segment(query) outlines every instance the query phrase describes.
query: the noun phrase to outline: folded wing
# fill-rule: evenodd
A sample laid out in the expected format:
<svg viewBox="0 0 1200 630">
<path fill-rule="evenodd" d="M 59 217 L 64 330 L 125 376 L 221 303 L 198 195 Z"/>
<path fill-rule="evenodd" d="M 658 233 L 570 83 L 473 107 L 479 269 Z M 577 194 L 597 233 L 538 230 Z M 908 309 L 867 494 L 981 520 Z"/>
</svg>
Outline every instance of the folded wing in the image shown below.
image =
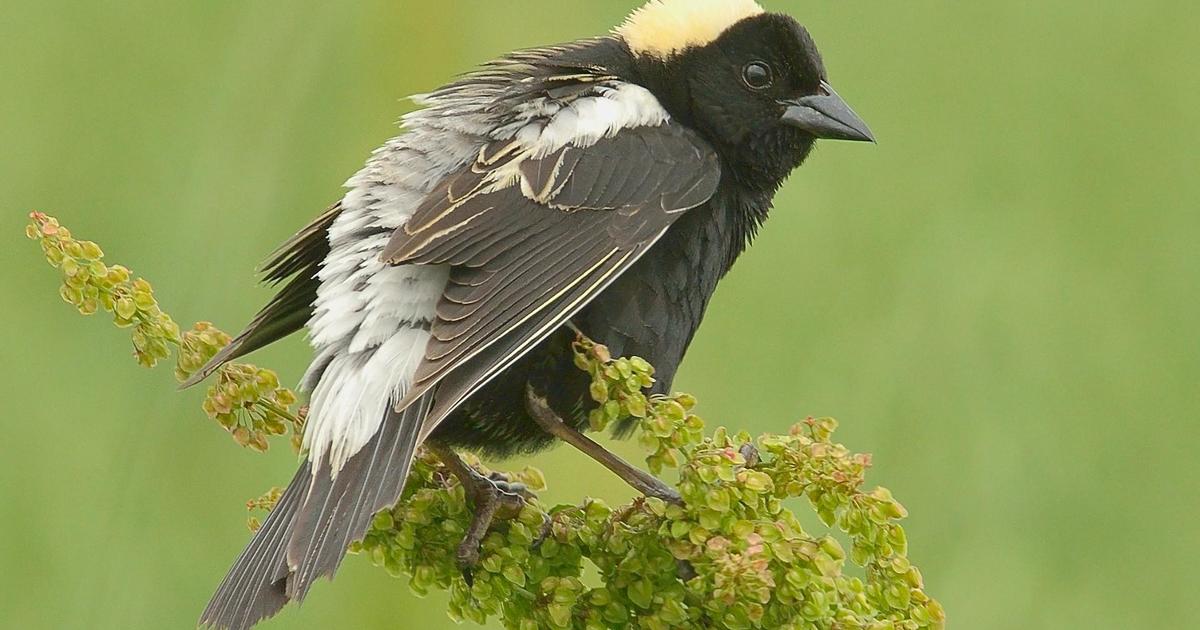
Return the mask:
<svg viewBox="0 0 1200 630">
<path fill-rule="evenodd" d="M 487 145 L 474 164 L 446 180 L 394 235 L 383 256 L 390 264 L 448 264 L 453 268 L 434 320 L 431 339 L 413 386 L 402 405 L 436 387 L 436 402 L 425 424 L 424 436 L 464 400 L 568 320 L 643 255 L 684 212 L 710 200 L 721 178 L 717 155 L 700 137 L 680 125 L 670 124 L 628 128 L 583 148 L 569 144 L 545 154 L 516 140 Z"/>
</svg>

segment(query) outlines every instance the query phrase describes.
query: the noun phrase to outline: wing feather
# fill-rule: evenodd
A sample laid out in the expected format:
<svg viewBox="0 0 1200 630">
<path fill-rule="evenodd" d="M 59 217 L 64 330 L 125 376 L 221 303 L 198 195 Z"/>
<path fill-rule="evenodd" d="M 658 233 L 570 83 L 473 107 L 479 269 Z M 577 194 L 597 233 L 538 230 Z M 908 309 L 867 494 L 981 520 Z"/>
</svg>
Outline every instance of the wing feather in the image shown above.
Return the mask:
<svg viewBox="0 0 1200 630">
<path fill-rule="evenodd" d="M 477 162 L 447 180 L 425 200 L 405 226 L 397 231 L 382 256 L 392 264 L 449 264 L 453 268 L 432 327 L 432 338 L 404 405 L 436 387 L 435 403 L 424 428 L 426 434 L 464 399 L 563 324 L 644 254 L 683 212 L 707 202 L 721 180 L 717 155 L 701 138 L 680 125 L 668 124 L 625 129 L 586 147 L 567 146 L 540 157 L 510 141 L 484 147 Z"/>
<path fill-rule="evenodd" d="M 427 435 L 448 415 L 464 401 L 524 355 L 586 305 L 589 300 L 604 289 L 648 250 L 650 243 L 606 261 L 560 299 L 555 310 L 527 320 L 496 342 L 483 348 L 467 362 L 437 382 L 436 401 L 426 420 L 423 436 Z"/>
<path fill-rule="evenodd" d="M 187 388 L 198 384 L 225 364 L 301 330 L 312 315 L 312 309 L 319 285 L 317 274 L 330 249 L 327 237 L 330 228 L 342 209 L 340 204 L 336 204 L 290 239 L 273 254 L 262 268 L 264 281 L 275 285 L 291 278 L 280 291 L 253 319 L 240 334 L 180 387 Z"/>
</svg>

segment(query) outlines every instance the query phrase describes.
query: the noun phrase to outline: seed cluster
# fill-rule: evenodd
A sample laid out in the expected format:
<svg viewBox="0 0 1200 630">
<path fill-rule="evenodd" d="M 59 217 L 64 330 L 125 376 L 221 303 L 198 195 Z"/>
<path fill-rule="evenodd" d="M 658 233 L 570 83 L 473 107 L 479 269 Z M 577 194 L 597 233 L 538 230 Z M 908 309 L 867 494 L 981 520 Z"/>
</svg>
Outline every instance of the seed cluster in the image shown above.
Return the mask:
<svg viewBox="0 0 1200 630">
<path fill-rule="evenodd" d="M 749 629 L 912 630 L 944 628 L 946 614 L 925 591 L 921 574 L 907 559 L 907 541 L 899 522 L 907 514 L 885 489 L 862 490 L 870 459 L 831 441 L 837 425 L 832 419 L 806 419 L 781 436 L 732 435 L 722 428 L 703 438 L 703 422 L 690 411 L 696 402 L 686 395 L 647 399 L 642 390 L 652 382 L 652 367 L 638 359 L 612 359 L 603 347 L 581 338 L 576 345 L 577 365 L 593 376 L 592 394 L 600 407 L 591 417 L 597 428 L 633 417 L 652 465 L 678 470 L 683 506 L 643 498 L 615 509 L 594 498 L 575 506 L 544 507 L 535 496 L 515 518 L 495 524 L 482 544 L 482 560 L 471 585 L 462 578 L 455 564 L 455 551 L 472 517 L 463 489 L 432 455 L 420 455 L 399 505 L 378 515 L 364 541 L 354 548 L 396 577 L 407 576 L 414 592 L 450 591 L 450 617 L 482 624 L 493 618 L 512 630 L 633 628 L 657 630 L 680 628 Z M 792 499 L 804 499 L 831 531 L 809 533 L 785 503 Z M 511 477 L 540 488 L 542 477 L 527 470 Z"/>
<path fill-rule="evenodd" d="M 28 237 L 39 242 L 47 261 L 62 273 L 61 297 L 85 315 L 92 315 L 102 310 L 112 314 L 114 324 L 121 328 L 131 328 L 135 359 L 144 367 L 153 367 L 170 358 L 173 348 L 177 354 L 175 377 L 181 382 L 186 380 L 231 342 L 230 336 L 209 323 L 201 321 L 185 332 L 161 309 L 150 283 L 142 278 L 134 278 L 127 267 L 105 264 L 103 250 L 95 242 L 78 240 L 56 218 L 34 211 L 25 232 Z M 272 371 L 245 364 L 230 363 L 218 371 L 215 384 L 209 388 L 203 406 L 205 413 L 228 431 L 239 445 L 263 452 L 269 448 L 268 436 L 286 435 L 290 426 L 292 447 L 299 453 L 304 425 L 304 410 L 292 412 L 297 398 L 292 391 L 279 385 L 278 376 Z"/>
<path fill-rule="evenodd" d="M 278 487 L 273 487 L 261 496 L 257 498 L 247 501 L 246 507 L 250 514 L 247 520 L 247 525 L 251 532 L 257 532 L 261 527 L 262 523 L 256 513 L 265 512 L 269 513 L 279 501 L 283 493 L 283 489 Z"/>
<path fill-rule="evenodd" d="M 47 261 L 62 272 L 61 297 L 85 315 L 92 315 L 102 311 L 112 314 L 114 323 L 121 328 L 131 328 L 135 359 L 145 367 L 153 367 L 170 356 L 170 345 L 179 343 L 180 327 L 158 307 L 151 285 L 142 278 L 133 279 L 130 270 L 120 265 L 109 266 L 105 264 L 103 250 L 95 242 L 78 240 L 54 218 L 41 213 L 33 213 L 25 234 L 30 238 L 39 241 Z"/>
<path fill-rule="evenodd" d="M 597 406 L 589 414 L 590 429 L 601 433 L 613 424 L 632 425 L 639 429 L 638 438 L 640 445 L 650 453 L 645 461 L 653 474 L 659 474 L 666 468 L 679 468 L 684 447 L 702 439 L 704 426 L 703 419 L 691 412 L 696 404 L 695 398 L 687 394 L 676 394 L 672 396 L 647 396 L 643 391 L 654 384 L 654 367 L 639 357 L 613 359 L 608 348 L 581 335 L 573 344 L 574 360 L 577 367 L 591 376 L 590 394 Z"/>
</svg>

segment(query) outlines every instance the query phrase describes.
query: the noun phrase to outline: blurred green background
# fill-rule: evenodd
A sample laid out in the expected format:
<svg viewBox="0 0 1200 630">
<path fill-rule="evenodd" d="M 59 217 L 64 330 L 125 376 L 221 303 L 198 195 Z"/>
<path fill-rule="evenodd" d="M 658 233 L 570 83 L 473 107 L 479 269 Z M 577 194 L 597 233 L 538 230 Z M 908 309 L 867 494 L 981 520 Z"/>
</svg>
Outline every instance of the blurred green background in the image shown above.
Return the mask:
<svg viewBox="0 0 1200 630">
<path fill-rule="evenodd" d="M 838 416 L 844 443 L 877 457 L 872 481 L 890 486 L 910 510 L 911 553 L 958 629 L 1200 628 L 1194 605 L 1200 542 L 1196 447 L 1200 401 L 1200 164 L 1200 72 L 1195 58 L 1200 10 L 1185 1 L 983 0 L 961 3 L 768 1 L 805 21 L 821 45 L 837 87 L 876 129 L 879 147 L 828 144 L 787 184 L 765 233 L 720 289 L 676 386 L 698 395 L 708 421 L 759 431 L 778 430 L 809 414 Z M 340 195 L 340 187 L 411 105 L 399 100 L 510 49 L 602 33 L 621 19 L 634 2 L 301 2 L 277 0 L 195 2 L 10 0 L 0 14 L 0 261 L 3 266 L 0 488 L 0 626 L 7 628 L 188 628 L 247 537 L 242 502 L 287 479 L 296 462 L 282 445 L 265 458 L 242 452 L 197 410 L 201 392 L 175 393 L 169 370 L 143 371 L 129 359 L 128 337 L 100 319 L 84 320 L 56 298 L 55 276 L 21 232 L 29 209 L 48 211 L 157 284 L 162 302 L 182 322 L 207 319 L 237 329 L 270 294 L 254 284 L 252 269 L 269 250 Z M 302 610 L 290 609 L 269 628 L 448 628 L 442 599 L 413 599 L 405 585 L 355 557 L 334 584 L 322 584 Z M 536 459 L 550 474 L 552 500 L 573 501 L 588 493 L 619 501 L 630 493 L 588 460 L 562 449 Z M 309 354 L 299 336 L 254 358 L 296 381 Z"/>
</svg>

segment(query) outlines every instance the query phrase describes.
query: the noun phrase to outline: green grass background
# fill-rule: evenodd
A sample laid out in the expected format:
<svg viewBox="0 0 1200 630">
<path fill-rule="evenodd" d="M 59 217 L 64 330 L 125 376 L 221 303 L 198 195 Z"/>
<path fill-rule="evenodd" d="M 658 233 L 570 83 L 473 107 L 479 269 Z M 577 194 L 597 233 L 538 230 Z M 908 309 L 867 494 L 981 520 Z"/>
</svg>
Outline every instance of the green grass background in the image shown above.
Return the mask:
<svg viewBox="0 0 1200 630">
<path fill-rule="evenodd" d="M 910 510 L 911 553 L 958 629 L 1200 628 L 1194 604 L 1200 549 L 1197 451 L 1200 372 L 1200 164 L 1200 74 L 1195 57 L 1200 11 L 1185 1 L 774 2 L 767 6 L 800 16 L 821 44 L 836 85 L 878 132 L 879 146 L 827 144 L 789 182 L 761 239 L 721 287 L 677 385 L 698 395 L 707 419 L 756 431 L 779 430 L 809 414 L 838 416 L 843 442 L 877 457 L 872 480 L 890 486 Z M 205 318 L 234 330 L 268 297 L 250 272 L 266 252 L 340 195 L 340 187 L 411 105 L 399 100 L 510 49 L 602 33 L 632 7 L 632 2 L 235 2 L 11 0 L 0 10 L 0 401 L 0 626 L 7 628 L 188 628 L 246 538 L 242 501 L 286 480 L 295 463 L 285 447 L 263 457 L 242 452 L 199 413 L 200 392 L 175 393 L 169 371 L 147 372 L 129 360 L 128 337 L 100 319 L 83 320 L 56 297 L 55 276 L 21 232 L 29 209 L 45 209 L 157 284 L 163 304 L 183 323 Z M 333 584 L 320 584 L 302 610 L 290 609 L 268 628 L 449 628 L 442 599 L 417 600 L 398 582 L 356 557 Z M 586 493 L 620 501 L 630 493 L 589 461 L 561 448 L 536 460 L 550 474 L 552 500 L 574 501 Z M 309 354 L 299 337 L 254 357 L 295 382 Z"/>
</svg>

